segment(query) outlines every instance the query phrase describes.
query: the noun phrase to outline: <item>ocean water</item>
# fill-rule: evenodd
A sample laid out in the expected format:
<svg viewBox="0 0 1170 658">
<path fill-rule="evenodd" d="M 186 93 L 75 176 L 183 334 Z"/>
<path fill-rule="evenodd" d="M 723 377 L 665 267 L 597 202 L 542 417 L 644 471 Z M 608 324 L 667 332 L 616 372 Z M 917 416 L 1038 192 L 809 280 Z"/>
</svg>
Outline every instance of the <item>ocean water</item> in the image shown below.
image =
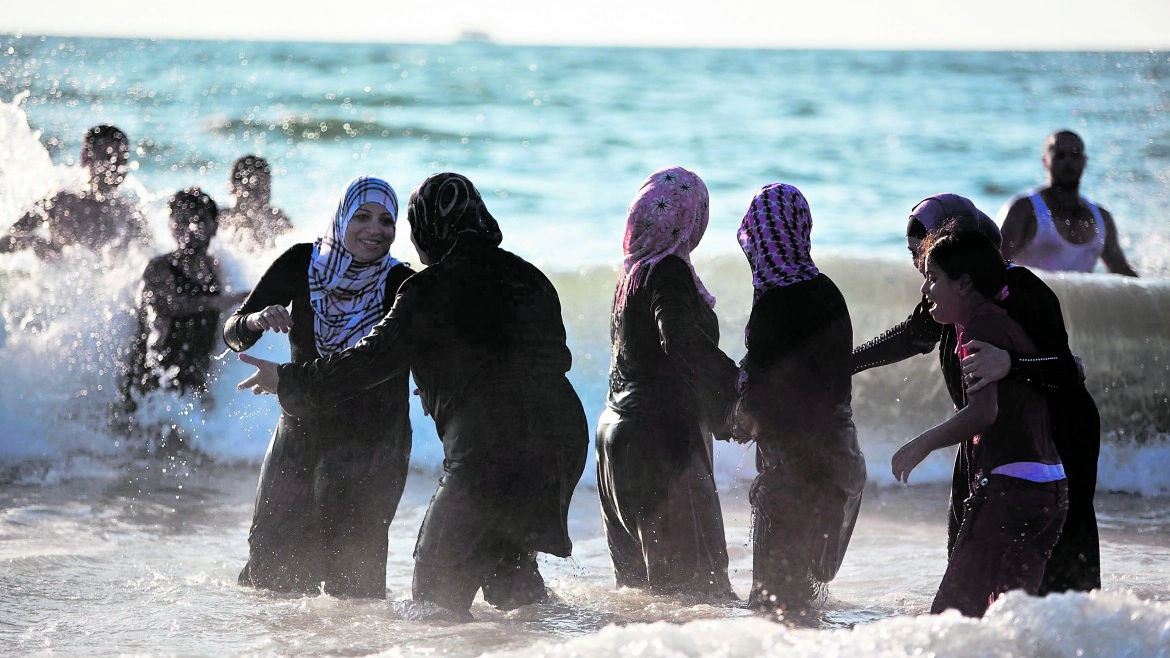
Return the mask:
<svg viewBox="0 0 1170 658">
<path fill-rule="evenodd" d="M 79 137 L 92 123 L 114 122 L 132 137 L 134 168 L 125 188 L 141 200 L 156 232 L 156 245 L 119 258 L 76 251 L 49 265 L 25 253 L 0 257 L 0 647 L 4 655 L 640 655 L 1170 655 L 1170 221 L 1170 53 L 971 53 L 509 47 L 490 44 L 412 45 L 117 40 L 0 36 L 0 231 L 49 190 L 79 184 Z M 942 190 L 968 195 L 992 215 L 1015 191 L 1041 183 L 1040 148 L 1046 133 L 1061 126 L 1081 132 L 1091 155 L 1083 190 L 1115 213 L 1126 252 L 1143 279 L 1100 274 L 1043 275 L 1061 298 L 1074 350 L 1084 357 L 1105 430 L 1098 493 L 1105 583 L 1102 591 L 1035 599 L 1008 595 L 981 621 L 924 615 L 945 564 L 945 489 L 951 456 L 936 454 L 919 467 L 909 487 L 894 484 L 887 463 L 900 443 L 951 413 L 933 355 L 855 377 L 855 413 L 871 479 L 852 548 L 822 610 L 768 620 L 741 609 L 614 590 L 589 465 L 571 511 L 575 558 L 542 564 L 558 602 L 501 614 L 477 601 L 473 624 L 454 624 L 409 604 L 411 548 L 442 458 L 432 423 L 414 408 L 415 442 L 409 490 L 392 527 L 387 602 L 272 597 L 237 588 L 259 462 L 277 415 L 275 400 L 233 390 L 249 370 L 230 357 L 214 363 L 215 408 L 203 413 L 188 400 L 157 397 L 148 414 L 191 435 L 200 458 L 152 456 L 105 430 L 115 356 L 126 338 L 133 289 L 149 256 L 171 248 L 163 208 L 172 191 L 196 183 L 225 203 L 228 166 L 245 151 L 264 154 L 275 166 L 274 201 L 292 217 L 297 232 L 267 253 L 245 253 L 226 241 L 215 244 L 233 288 L 247 289 L 286 245 L 318 236 L 344 183 L 361 172 L 386 177 L 403 197 L 430 172 L 454 169 L 476 181 L 505 232 L 505 246 L 541 265 L 559 287 L 574 360 L 572 379 L 592 420 L 602 409 L 609 355 L 607 324 L 626 206 L 647 173 L 677 163 L 704 177 L 712 194 L 712 220 L 695 265 L 718 300 L 723 349 L 738 360 L 750 301 L 750 276 L 733 234 L 754 189 L 770 181 L 792 182 L 808 195 L 814 218 L 814 257 L 847 296 L 858 344 L 904 318 L 913 306 L 919 280 L 903 252 L 904 216 L 919 199 Z M 746 597 L 751 565 L 746 487 L 755 470 L 750 451 L 736 445 L 718 445 L 717 463 L 736 590 Z M 276 338 L 263 340 L 252 352 L 283 361 L 288 348 Z M 417 263 L 406 239 L 394 253 Z"/>
</svg>

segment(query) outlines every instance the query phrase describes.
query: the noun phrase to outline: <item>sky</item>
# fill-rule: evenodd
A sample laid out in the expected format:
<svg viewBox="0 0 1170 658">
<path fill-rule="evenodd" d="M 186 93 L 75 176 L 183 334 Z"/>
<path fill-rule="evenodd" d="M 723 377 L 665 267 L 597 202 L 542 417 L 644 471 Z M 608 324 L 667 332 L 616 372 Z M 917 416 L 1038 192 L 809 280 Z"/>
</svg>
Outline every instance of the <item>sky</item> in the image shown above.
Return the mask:
<svg viewBox="0 0 1170 658">
<path fill-rule="evenodd" d="M 811 0 L 799 3 L 788 0 L 594 0 L 568 3 L 545 0 L 376 0 L 362 2 L 312 4 L 304 0 L 206 0 L 178 3 L 161 0 L 108 0 L 100 5 L 93 0 L 7 0 L 0 16 L 0 34 L 116 36 L 261 40 L 301 40 L 418 43 L 449 42 L 468 32 L 484 32 L 494 41 L 506 44 L 696 46 L 787 48 L 1038 50 L 1170 50 L 1170 0 Z"/>
</svg>

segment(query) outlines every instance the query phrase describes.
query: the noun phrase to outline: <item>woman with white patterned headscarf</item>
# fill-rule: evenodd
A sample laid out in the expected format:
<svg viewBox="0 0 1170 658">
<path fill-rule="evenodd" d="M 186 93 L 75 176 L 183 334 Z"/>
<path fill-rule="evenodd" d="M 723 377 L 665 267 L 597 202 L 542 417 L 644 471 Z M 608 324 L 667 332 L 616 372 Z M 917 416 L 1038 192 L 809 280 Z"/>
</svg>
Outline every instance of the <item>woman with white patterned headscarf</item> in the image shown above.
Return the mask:
<svg viewBox="0 0 1170 658">
<path fill-rule="evenodd" d="M 444 451 L 443 472 L 422 523 L 414 553 L 413 600 L 440 606 L 466 620 L 474 598 L 482 591 L 484 601 L 504 611 L 549 600 L 537 558 L 538 552 L 568 558 L 573 548 L 568 532 L 568 508 L 587 459 L 588 427 L 581 402 L 566 375 L 572 363 L 558 293 L 547 277 L 532 264 L 500 247 L 503 234 L 473 183 L 458 173 L 444 172 L 429 176 L 412 192 L 407 210 L 412 240 L 426 268 L 404 283 L 390 312 L 356 346 L 310 363 L 278 363 L 240 355 L 258 370 L 238 387 L 276 393 L 285 412 L 300 416 L 338 404 L 387 379 L 412 373 L 424 411 L 432 417 Z"/>
<path fill-rule="evenodd" d="M 727 574 L 728 561 L 722 516 L 713 475 L 712 431 L 725 438 L 728 409 L 734 404 L 735 365 L 718 347 L 718 321 L 713 309 L 715 301 L 696 273 L 689 256 L 706 230 L 709 213 L 707 188 L 697 174 L 674 166 L 649 175 L 627 212 L 623 263 L 614 298 L 611 320 L 612 352 L 606 408 L 599 421 L 596 437 L 597 479 L 605 529 L 618 586 L 639 587 L 662 593 L 735 598 Z"/>
<path fill-rule="evenodd" d="M 312 593 L 321 591 L 337 596 L 385 598 L 388 529 L 404 487 L 411 446 L 407 375 L 403 373 L 331 408 L 296 417 L 282 413 L 262 466 L 249 542 L 249 560 L 240 575 L 240 584 L 285 592 Z M 391 308 L 399 287 L 414 271 L 389 254 L 395 237 L 399 203 L 392 187 L 382 179 L 362 175 L 349 183 L 323 236 L 312 243 L 294 244 L 271 265 L 240 309 L 226 321 L 224 340 L 236 352 L 250 348 L 267 331 L 289 334 L 292 361 L 302 363 L 329 356 L 360 342 Z"/>
<path fill-rule="evenodd" d="M 845 300 L 832 280 L 818 270 L 810 254 L 811 214 L 803 193 L 786 183 L 763 186 L 751 201 L 737 235 L 753 274 L 753 307 L 745 333 L 747 350 L 740 373 L 741 400 L 734 432 L 737 439 L 755 441 L 758 474 L 751 488 L 753 557 L 753 583 L 748 605 L 765 609 L 798 608 L 808 604 L 836 574 L 845 553 L 856 519 L 866 478 L 865 463 L 858 444 L 850 407 L 852 326 Z"/>
</svg>

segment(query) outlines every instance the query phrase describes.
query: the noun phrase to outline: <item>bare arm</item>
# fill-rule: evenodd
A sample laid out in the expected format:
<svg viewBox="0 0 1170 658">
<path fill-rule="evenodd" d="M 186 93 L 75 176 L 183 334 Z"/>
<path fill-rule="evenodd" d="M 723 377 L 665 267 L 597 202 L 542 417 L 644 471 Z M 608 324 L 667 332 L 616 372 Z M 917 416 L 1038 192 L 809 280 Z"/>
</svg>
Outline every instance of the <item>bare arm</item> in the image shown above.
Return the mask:
<svg viewBox="0 0 1170 658">
<path fill-rule="evenodd" d="M 44 239 L 32 233 L 45 221 L 45 217 L 41 209 L 43 201 L 33 209 L 26 213 L 9 228 L 0 239 L 0 253 L 9 253 L 23 250 L 29 248 L 37 248 L 41 243 L 48 244 Z"/>
<path fill-rule="evenodd" d="M 1107 269 L 1112 273 L 1128 276 L 1137 277 L 1137 272 L 1130 266 L 1120 245 L 1114 220 L 1111 214 L 1103 208 L 1098 207 L 1105 225 L 1105 244 L 1101 259 Z"/>
<path fill-rule="evenodd" d="M 1036 232 L 1036 220 L 1032 204 L 1025 196 L 1014 201 L 1003 216 L 1001 223 L 1001 231 L 1002 237 L 1001 252 L 1005 259 L 1011 260 L 1032 241 Z"/>
<path fill-rule="evenodd" d="M 892 458 L 892 473 L 897 481 L 907 483 L 911 471 L 931 452 L 937 449 L 957 444 L 982 432 L 993 423 L 998 413 L 997 384 L 989 383 L 976 392 L 969 392 L 967 405 L 946 421 L 924 432 L 901 447 Z"/>
</svg>

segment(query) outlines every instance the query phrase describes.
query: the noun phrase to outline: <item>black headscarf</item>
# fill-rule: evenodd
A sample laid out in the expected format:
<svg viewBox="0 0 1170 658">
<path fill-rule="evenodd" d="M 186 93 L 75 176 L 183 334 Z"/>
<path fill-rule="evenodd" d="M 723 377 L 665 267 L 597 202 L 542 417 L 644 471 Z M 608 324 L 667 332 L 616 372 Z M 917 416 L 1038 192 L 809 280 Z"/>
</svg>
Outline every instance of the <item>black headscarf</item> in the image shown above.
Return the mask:
<svg viewBox="0 0 1170 658">
<path fill-rule="evenodd" d="M 408 220 L 411 226 L 412 236 L 418 249 L 426 254 L 431 263 L 436 263 L 446 256 L 461 235 L 469 233 L 477 234 L 493 245 L 498 245 L 502 240 L 502 234 L 496 221 L 488 211 L 480 194 L 471 181 L 462 175 L 448 172 L 432 175 L 422 182 L 411 194 L 408 207 Z"/>
</svg>

